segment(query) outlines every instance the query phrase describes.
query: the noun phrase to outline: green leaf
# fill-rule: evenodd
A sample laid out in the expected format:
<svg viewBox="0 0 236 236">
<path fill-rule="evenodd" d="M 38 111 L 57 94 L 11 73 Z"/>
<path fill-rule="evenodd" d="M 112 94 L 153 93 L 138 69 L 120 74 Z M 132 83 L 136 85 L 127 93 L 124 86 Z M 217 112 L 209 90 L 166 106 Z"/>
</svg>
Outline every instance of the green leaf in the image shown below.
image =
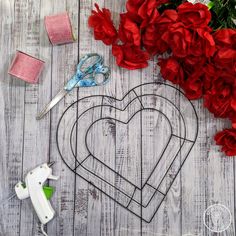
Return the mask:
<svg viewBox="0 0 236 236">
<path fill-rule="evenodd" d="M 208 6 L 209 10 L 214 6 L 214 3 L 213 2 L 209 2 L 207 6 Z"/>
<path fill-rule="evenodd" d="M 210 10 L 212 14 L 212 19 L 210 25 L 214 30 L 221 28 L 236 28 L 235 22 L 232 20 L 236 18 L 236 1 L 234 0 L 213 0 L 210 2 L 212 7 L 211 8 Z M 212 5 L 213 3 L 213 7 Z"/>
</svg>

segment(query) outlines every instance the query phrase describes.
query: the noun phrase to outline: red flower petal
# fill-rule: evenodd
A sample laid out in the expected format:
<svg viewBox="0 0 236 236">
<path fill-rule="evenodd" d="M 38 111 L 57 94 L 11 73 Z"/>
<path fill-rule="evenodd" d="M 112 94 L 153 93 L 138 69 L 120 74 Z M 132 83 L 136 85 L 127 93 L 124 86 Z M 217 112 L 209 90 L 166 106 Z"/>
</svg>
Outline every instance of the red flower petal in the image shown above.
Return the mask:
<svg viewBox="0 0 236 236">
<path fill-rule="evenodd" d="M 93 10 L 91 15 L 88 20 L 88 25 L 92 28 L 94 29 L 94 36 L 96 40 L 102 40 L 106 45 L 110 45 L 114 43 L 117 39 L 117 32 L 115 28 L 111 19 L 111 14 L 109 10 L 104 8 L 103 7 L 102 12 L 97 4 L 95 4 L 95 6 L 97 11 Z"/>
</svg>

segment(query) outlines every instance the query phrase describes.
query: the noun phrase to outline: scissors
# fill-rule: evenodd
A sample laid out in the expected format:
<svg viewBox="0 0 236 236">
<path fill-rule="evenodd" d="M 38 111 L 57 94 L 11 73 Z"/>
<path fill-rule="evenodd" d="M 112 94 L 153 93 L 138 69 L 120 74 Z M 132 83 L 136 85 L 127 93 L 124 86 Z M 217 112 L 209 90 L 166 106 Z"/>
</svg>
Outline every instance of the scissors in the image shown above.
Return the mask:
<svg viewBox="0 0 236 236">
<path fill-rule="evenodd" d="M 43 118 L 61 99 L 69 93 L 72 89 L 80 87 L 92 87 L 97 86 L 104 85 L 109 81 L 110 75 L 110 68 L 106 66 L 104 66 L 104 61 L 103 57 L 98 54 L 94 53 L 90 53 L 92 54 L 88 54 L 81 58 L 80 62 L 77 66 L 77 70 L 75 75 L 68 81 L 64 87 L 52 100 L 36 117 L 37 121 Z"/>
</svg>

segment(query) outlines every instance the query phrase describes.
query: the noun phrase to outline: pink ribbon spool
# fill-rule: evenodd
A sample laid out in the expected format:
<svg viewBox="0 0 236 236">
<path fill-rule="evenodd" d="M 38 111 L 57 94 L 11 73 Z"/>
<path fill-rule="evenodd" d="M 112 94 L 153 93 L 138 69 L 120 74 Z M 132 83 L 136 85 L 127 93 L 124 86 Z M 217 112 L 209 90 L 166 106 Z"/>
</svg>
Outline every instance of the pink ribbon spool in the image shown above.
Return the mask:
<svg viewBox="0 0 236 236">
<path fill-rule="evenodd" d="M 20 51 L 17 51 L 12 63 L 8 72 L 9 74 L 25 81 L 29 83 L 37 83 L 40 75 L 43 69 L 44 65 L 45 62 L 32 56 Z"/>
<path fill-rule="evenodd" d="M 69 16 L 67 12 L 66 12 L 55 15 L 49 16 L 45 16 L 44 23 L 45 21 L 45 26 L 50 42 L 54 45 L 68 43 L 74 42 L 75 40 L 73 33 L 71 22 Z"/>
</svg>

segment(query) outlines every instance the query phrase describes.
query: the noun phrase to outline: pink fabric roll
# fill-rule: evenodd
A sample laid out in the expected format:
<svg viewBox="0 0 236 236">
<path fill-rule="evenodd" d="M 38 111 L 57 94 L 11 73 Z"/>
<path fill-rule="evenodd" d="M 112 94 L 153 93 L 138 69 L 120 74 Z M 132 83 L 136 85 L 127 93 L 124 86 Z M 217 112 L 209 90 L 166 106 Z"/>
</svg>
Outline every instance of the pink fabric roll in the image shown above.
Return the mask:
<svg viewBox="0 0 236 236">
<path fill-rule="evenodd" d="M 50 16 L 46 16 L 44 20 L 45 22 L 45 26 L 50 42 L 54 45 L 68 43 L 75 41 L 73 34 L 71 23 L 69 16 L 67 12 L 66 12 Z"/>
<path fill-rule="evenodd" d="M 37 83 L 38 81 L 38 79 L 43 69 L 44 65 L 44 61 L 41 60 L 31 56 L 27 54 L 20 51 L 17 51 L 12 63 L 8 72 L 9 74 L 14 76 L 25 81 L 29 83 Z"/>
</svg>

